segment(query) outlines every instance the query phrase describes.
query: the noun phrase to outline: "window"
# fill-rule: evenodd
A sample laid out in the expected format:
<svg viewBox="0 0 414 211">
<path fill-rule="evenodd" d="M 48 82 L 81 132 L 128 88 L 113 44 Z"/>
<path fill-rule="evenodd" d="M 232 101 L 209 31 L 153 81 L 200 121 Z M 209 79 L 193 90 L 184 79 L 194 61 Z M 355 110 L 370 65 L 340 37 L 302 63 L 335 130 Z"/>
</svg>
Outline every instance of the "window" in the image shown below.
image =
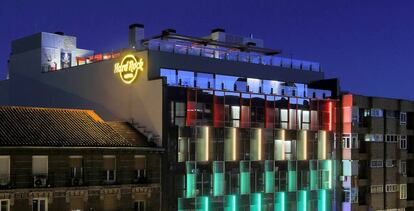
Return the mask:
<svg viewBox="0 0 414 211">
<path fill-rule="evenodd" d="M 140 180 L 144 180 L 146 177 L 146 156 L 144 155 L 135 155 L 135 161 L 136 179 Z"/>
<path fill-rule="evenodd" d="M 370 163 L 370 167 L 373 168 L 382 168 L 383 166 L 383 161 L 381 160 L 371 160 Z"/>
<path fill-rule="evenodd" d="M 396 160 L 391 160 L 387 159 L 386 162 L 386 167 L 395 167 L 396 165 Z"/>
<path fill-rule="evenodd" d="M 383 142 L 383 135 L 381 134 L 366 134 L 365 137 L 365 141 L 374 142 Z"/>
<path fill-rule="evenodd" d="M 7 199 L 1 199 L 0 202 L 0 211 L 9 211 L 10 209 L 10 201 Z"/>
<path fill-rule="evenodd" d="M 139 200 L 141 201 L 136 201 L 134 204 L 134 211 L 145 211 L 145 201 Z"/>
<path fill-rule="evenodd" d="M 281 128 L 286 129 L 288 128 L 288 110 L 286 109 L 280 109 L 280 122 Z"/>
<path fill-rule="evenodd" d="M 407 184 L 400 184 L 400 199 L 407 199 Z"/>
<path fill-rule="evenodd" d="M 371 111 L 371 117 L 383 117 L 383 110 L 376 108 L 372 108 Z"/>
<path fill-rule="evenodd" d="M 10 156 L 0 156 L 0 187 L 3 186 L 8 185 L 10 181 Z"/>
<path fill-rule="evenodd" d="M 371 185 L 371 193 L 383 193 L 384 189 L 383 191 L 383 185 Z"/>
<path fill-rule="evenodd" d="M 33 156 L 32 159 L 32 171 L 33 175 L 47 175 L 48 173 L 48 156 Z"/>
<path fill-rule="evenodd" d="M 176 70 L 170 69 L 162 69 L 164 68 L 160 69 L 160 76 L 165 77 L 166 77 L 166 81 L 168 85 L 176 85 L 177 83 L 177 77 Z"/>
<path fill-rule="evenodd" d="M 33 198 L 32 205 L 32 211 L 47 211 L 48 209 L 47 198 L 35 198 L 34 200 Z"/>
<path fill-rule="evenodd" d="M 397 143 L 399 140 L 399 136 L 394 134 L 386 134 L 386 140 L 384 140 L 388 143 Z"/>
<path fill-rule="evenodd" d="M 354 106 L 352 108 L 352 123 L 358 123 L 359 121 L 359 108 Z"/>
<path fill-rule="evenodd" d="M 343 139 L 343 149 L 358 149 L 359 147 L 359 145 L 358 134 L 343 134 L 342 141 Z"/>
<path fill-rule="evenodd" d="M 70 156 L 69 159 L 70 159 L 71 177 L 74 178 L 81 178 L 83 174 L 83 157 L 81 156 Z"/>
<path fill-rule="evenodd" d="M 407 136 L 403 135 L 401 135 L 400 138 L 400 149 L 407 149 Z"/>
<path fill-rule="evenodd" d="M 400 125 L 406 125 L 407 121 L 407 113 L 405 112 L 400 112 Z"/>
<path fill-rule="evenodd" d="M 113 155 L 105 155 L 103 158 L 104 163 L 105 179 L 106 182 L 114 182 L 116 179 L 116 157 Z"/>
<path fill-rule="evenodd" d="M 386 192 L 398 192 L 398 184 L 386 184 Z"/>
<path fill-rule="evenodd" d="M 395 119 L 398 118 L 398 114 L 400 114 L 398 112 L 394 111 L 387 110 L 386 112 L 386 116 L 387 118 L 391 118 Z"/>
<path fill-rule="evenodd" d="M 399 173 L 403 175 L 406 175 L 406 161 L 400 160 L 399 163 Z"/>
</svg>

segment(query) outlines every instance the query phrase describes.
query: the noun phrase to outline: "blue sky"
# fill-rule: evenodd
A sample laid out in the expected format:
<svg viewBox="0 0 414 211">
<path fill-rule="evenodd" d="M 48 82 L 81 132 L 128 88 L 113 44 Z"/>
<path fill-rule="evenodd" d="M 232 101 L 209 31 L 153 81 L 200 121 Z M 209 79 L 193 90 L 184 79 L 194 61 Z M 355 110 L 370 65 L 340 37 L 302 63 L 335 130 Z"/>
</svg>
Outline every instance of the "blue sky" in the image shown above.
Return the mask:
<svg viewBox="0 0 414 211">
<path fill-rule="evenodd" d="M 235 0 L 231 1 L 215 0 L 203 1 L 187 0 L 165 1 L 147 0 L 89 1 L 79 0 L 63 1 L 41 0 L 1 0 L 0 5 L 0 72 L 5 72 L 11 40 L 41 31 L 55 32 L 61 31 L 78 37 L 78 47 L 94 50 L 98 52 L 121 48 L 127 45 L 128 24 L 136 22 L 145 24 L 146 35 L 154 35 L 166 28 L 175 28 L 178 33 L 199 36 L 207 35 L 212 28 L 221 27 L 229 33 L 244 35 L 252 34 L 256 37 L 264 39 L 267 47 L 281 49 L 285 56 L 320 62 L 328 78 L 340 77 L 342 89 L 360 94 L 398 98 L 414 99 L 413 85 L 414 73 L 414 2 L 406 0 L 397 1 L 323 0 L 302 1 L 286 0 Z"/>
</svg>

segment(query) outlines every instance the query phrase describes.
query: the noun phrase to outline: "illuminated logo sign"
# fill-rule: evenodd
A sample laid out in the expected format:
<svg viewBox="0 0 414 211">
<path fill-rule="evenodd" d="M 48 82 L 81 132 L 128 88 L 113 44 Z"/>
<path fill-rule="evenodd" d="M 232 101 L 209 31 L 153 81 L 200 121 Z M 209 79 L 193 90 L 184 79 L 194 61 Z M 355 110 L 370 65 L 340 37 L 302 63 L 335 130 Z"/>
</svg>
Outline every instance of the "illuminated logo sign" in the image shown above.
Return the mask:
<svg viewBox="0 0 414 211">
<path fill-rule="evenodd" d="M 136 59 L 134 55 L 125 55 L 127 56 L 123 57 L 122 61 L 115 64 L 114 67 L 114 74 L 119 74 L 120 77 L 123 82 L 127 84 L 130 84 L 135 80 L 139 73 L 143 71 L 144 63 L 143 59 L 139 57 L 139 60 Z"/>
</svg>

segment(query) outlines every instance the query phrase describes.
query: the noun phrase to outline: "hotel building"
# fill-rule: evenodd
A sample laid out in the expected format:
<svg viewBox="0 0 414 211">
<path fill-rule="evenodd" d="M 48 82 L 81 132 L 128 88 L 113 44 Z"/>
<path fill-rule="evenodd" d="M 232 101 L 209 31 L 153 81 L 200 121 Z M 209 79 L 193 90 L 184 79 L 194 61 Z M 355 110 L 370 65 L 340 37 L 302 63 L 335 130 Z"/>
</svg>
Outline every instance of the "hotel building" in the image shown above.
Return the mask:
<svg viewBox="0 0 414 211">
<path fill-rule="evenodd" d="M 348 209 L 369 210 L 369 206 L 357 206 L 348 199 L 354 196 L 351 181 L 355 180 L 354 174 L 348 175 L 348 166 L 354 167 L 354 152 L 348 154 L 340 141 L 348 136 L 353 137 L 353 131 L 345 132 L 344 102 L 336 79 L 327 79 L 318 63 L 281 57 L 279 50 L 265 48 L 263 40 L 255 38 L 228 34 L 222 29 L 215 29 L 206 37 L 196 37 L 181 35 L 171 28 L 154 37 L 144 37 L 144 25 L 134 24 L 129 26 L 129 47 L 120 51 L 107 53 L 98 53 L 77 48 L 75 37 L 57 33 L 39 33 L 13 41 L 9 65 L 9 79 L 0 83 L 0 103 L 4 105 L 71 108 L 93 110 L 106 121 L 125 121 L 146 138 L 148 143 L 163 149 L 160 171 L 161 176 L 160 199 L 160 210 L 317 210 L 321 211 Z"/>
</svg>

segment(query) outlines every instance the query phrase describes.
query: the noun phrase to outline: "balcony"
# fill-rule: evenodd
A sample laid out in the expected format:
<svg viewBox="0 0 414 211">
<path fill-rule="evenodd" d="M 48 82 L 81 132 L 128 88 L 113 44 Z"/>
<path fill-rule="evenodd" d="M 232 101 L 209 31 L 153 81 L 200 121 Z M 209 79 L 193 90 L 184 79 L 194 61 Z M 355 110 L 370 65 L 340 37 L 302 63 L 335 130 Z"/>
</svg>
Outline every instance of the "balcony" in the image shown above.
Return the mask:
<svg viewBox="0 0 414 211">
<path fill-rule="evenodd" d="M 35 188 L 48 188 L 53 187 L 53 185 L 54 179 L 53 174 L 49 173 L 50 174 L 36 174 L 32 175 L 33 180 L 32 187 Z"/>
<path fill-rule="evenodd" d="M 147 49 L 157 51 L 167 52 L 176 54 L 197 56 L 230 61 L 251 63 L 254 64 L 274 66 L 305 71 L 322 72 L 320 64 L 316 62 L 306 61 L 289 58 L 281 57 L 280 56 L 264 55 L 263 53 L 253 52 L 245 52 L 236 50 L 232 48 L 221 47 L 210 45 L 195 45 L 190 42 L 177 42 L 172 40 L 168 40 L 152 39 L 147 43 Z"/>
<path fill-rule="evenodd" d="M 135 177 L 132 181 L 133 184 L 147 184 L 148 182 L 147 173 L 146 169 L 139 169 L 141 170 L 137 170 L 133 173 L 135 173 Z"/>
</svg>

